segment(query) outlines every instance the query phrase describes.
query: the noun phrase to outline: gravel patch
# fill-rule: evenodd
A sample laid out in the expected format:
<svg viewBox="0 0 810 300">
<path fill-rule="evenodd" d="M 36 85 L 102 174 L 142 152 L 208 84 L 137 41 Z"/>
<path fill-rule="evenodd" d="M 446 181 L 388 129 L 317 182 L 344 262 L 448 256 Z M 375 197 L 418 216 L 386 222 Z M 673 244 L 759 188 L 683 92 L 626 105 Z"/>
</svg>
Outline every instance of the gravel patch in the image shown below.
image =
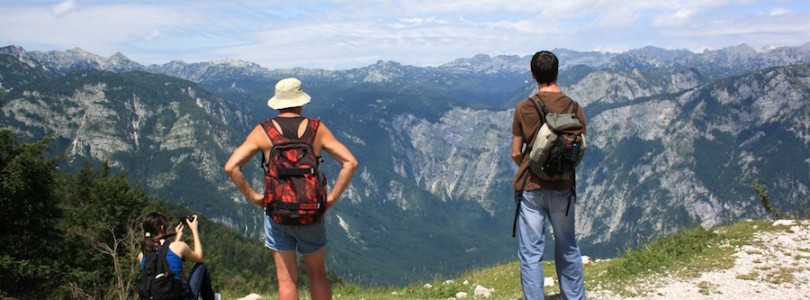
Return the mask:
<svg viewBox="0 0 810 300">
<path fill-rule="evenodd" d="M 790 229 L 782 233 L 761 232 L 754 235 L 751 245 L 739 247 L 734 255 L 736 259 L 733 268 L 704 273 L 700 277 L 686 279 L 668 276 L 650 278 L 644 286 L 636 290 L 648 291 L 641 296 L 629 298 L 620 296 L 610 291 L 588 291 L 588 298 L 593 299 L 736 299 L 810 299 L 810 221 L 779 220 L 775 222 L 774 226 L 786 226 Z"/>
</svg>

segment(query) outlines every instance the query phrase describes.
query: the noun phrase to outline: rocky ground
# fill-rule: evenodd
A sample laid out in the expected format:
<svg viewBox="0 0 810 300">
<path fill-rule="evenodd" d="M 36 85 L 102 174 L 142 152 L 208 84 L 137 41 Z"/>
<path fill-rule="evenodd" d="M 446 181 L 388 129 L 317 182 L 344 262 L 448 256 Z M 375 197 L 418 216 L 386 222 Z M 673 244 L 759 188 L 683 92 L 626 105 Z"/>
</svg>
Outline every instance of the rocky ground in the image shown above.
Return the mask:
<svg viewBox="0 0 810 300">
<path fill-rule="evenodd" d="M 620 296 L 608 291 L 588 291 L 589 299 L 737 299 L 810 299 L 810 221 L 792 221 L 780 220 L 773 225 L 787 226 L 791 229 L 784 232 L 761 232 L 755 235 L 751 245 L 739 247 L 735 254 L 736 264 L 730 269 L 704 273 L 698 278 L 681 279 L 668 276 L 652 278 L 639 288 L 648 291 L 642 296 L 629 298 Z"/>
</svg>

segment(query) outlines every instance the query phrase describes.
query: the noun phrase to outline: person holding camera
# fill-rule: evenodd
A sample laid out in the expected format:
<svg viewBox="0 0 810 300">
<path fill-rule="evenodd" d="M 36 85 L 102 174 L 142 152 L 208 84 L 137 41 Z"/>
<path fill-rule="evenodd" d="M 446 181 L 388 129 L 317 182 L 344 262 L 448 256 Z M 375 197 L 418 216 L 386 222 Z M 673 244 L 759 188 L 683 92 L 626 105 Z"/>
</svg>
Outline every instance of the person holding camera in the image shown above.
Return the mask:
<svg viewBox="0 0 810 300">
<path fill-rule="evenodd" d="M 143 220 L 142 225 L 144 232 L 144 237 L 141 242 L 142 251 L 136 257 L 142 268 L 146 262 L 144 252 L 158 251 L 164 243 L 170 243 L 166 255 L 166 259 L 172 272 L 177 280 L 181 281 L 184 289 L 184 299 L 215 299 L 208 269 L 203 263 L 203 250 L 198 230 L 198 220 L 196 215 L 183 216 L 174 228 L 176 232 L 170 233 L 171 224 L 166 216 L 158 212 L 153 212 L 146 215 Z M 182 275 L 182 266 L 184 260 L 189 260 L 195 263 L 187 280 Z M 193 241 L 193 248 L 181 239 L 186 226 L 190 229 Z"/>
</svg>

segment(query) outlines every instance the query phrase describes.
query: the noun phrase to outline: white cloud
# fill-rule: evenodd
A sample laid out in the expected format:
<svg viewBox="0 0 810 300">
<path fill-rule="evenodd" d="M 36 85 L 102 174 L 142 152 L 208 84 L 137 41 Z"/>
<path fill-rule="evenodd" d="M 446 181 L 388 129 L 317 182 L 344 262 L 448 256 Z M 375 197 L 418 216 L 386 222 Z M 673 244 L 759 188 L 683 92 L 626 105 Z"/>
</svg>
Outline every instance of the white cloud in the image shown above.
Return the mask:
<svg viewBox="0 0 810 300">
<path fill-rule="evenodd" d="M 782 8 L 773 8 L 768 15 L 773 17 L 774 16 L 779 16 L 786 15 L 790 13 L 790 10 L 789 10 Z"/>
<path fill-rule="evenodd" d="M 656 17 L 653 22 L 653 25 L 657 27 L 667 27 L 680 26 L 689 22 L 696 13 L 695 9 L 686 8 L 682 8 L 684 9 L 679 9 L 673 13 L 669 13 Z"/>
<path fill-rule="evenodd" d="M 150 41 L 154 40 L 160 37 L 160 31 L 158 30 L 154 30 L 148 35 L 144 37 L 145 40 Z"/>
<path fill-rule="evenodd" d="M 421 18 L 418 17 L 414 18 L 402 18 L 389 25 L 393 28 L 400 29 L 417 27 L 422 26 L 441 25 L 445 24 L 449 24 L 449 22 L 445 20 L 439 18 L 435 17 Z"/>
<path fill-rule="evenodd" d="M 58 16 L 56 17 L 62 16 L 71 12 L 76 8 L 76 4 L 75 0 L 69 0 L 56 4 L 51 7 L 51 10 L 54 16 Z"/>
</svg>

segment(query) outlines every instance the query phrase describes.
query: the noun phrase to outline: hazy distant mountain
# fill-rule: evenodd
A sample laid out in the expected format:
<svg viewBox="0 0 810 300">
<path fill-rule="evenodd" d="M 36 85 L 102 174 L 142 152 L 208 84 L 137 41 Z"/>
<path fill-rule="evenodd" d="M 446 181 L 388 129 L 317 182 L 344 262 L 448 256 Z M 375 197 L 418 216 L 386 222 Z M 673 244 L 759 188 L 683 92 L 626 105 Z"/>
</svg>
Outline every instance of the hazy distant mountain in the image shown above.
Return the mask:
<svg viewBox="0 0 810 300">
<path fill-rule="evenodd" d="M 528 69 L 529 56 L 478 56 L 456 60 L 437 67 L 417 67 L 382 61 L 362 68 L 335 71 L 302 69 L 268 70 L 247 61 L 228 61 L 188 64 L 179 61 L 143 67 L 119 55 L 105 59 L 79 50 L 41 53 L 12 46 L 0 49 L 0 85 L 5 89 L 0 124 L 32 137 L 55 133 L 59 142 L 56 152 L 67 156 L 69 162 L 87 158 L 110 161 L 157 196 L 183 204 L 254 237 L 260 233 L 260 209 L 249 207 L 220 170 L 228 154 L 261 119 L 274 115 L 265 105 L 278 78 L 298 76 L 314 99 L 304 113 L 321 118 L 360 160 L 360 167 L 344 199 L 327 219 L 331 244 L 330 268 L 353 282 L 397 284 L 514 259 L 515 240 L 510 235 L 513 208 L 511 182 L 515 167 L 508 155 L 513 106 L 534 91 Z M 593 256 L 611 256 L 626 246 L 695 223 L 712 225 L 764 214 L 750 184 L 754 179 L 767 186 L 774 205 L 788 210 L 804 208 L 810 196 L 809 156 L 810 45 L 758 52 L 745 45 L 701 53 L 648 47 L 619 54 L 557 50 L 564 67 L 559 79 L 563 89 L 587 108 L 590 147 L 578 174 L 578 231 L 584 253 Z M 327 159 L 328 178 L 335 179 L 337 164 Z M 255 176 L 254 187 L 261 187 L 260 177 Z"/>
</svg>

